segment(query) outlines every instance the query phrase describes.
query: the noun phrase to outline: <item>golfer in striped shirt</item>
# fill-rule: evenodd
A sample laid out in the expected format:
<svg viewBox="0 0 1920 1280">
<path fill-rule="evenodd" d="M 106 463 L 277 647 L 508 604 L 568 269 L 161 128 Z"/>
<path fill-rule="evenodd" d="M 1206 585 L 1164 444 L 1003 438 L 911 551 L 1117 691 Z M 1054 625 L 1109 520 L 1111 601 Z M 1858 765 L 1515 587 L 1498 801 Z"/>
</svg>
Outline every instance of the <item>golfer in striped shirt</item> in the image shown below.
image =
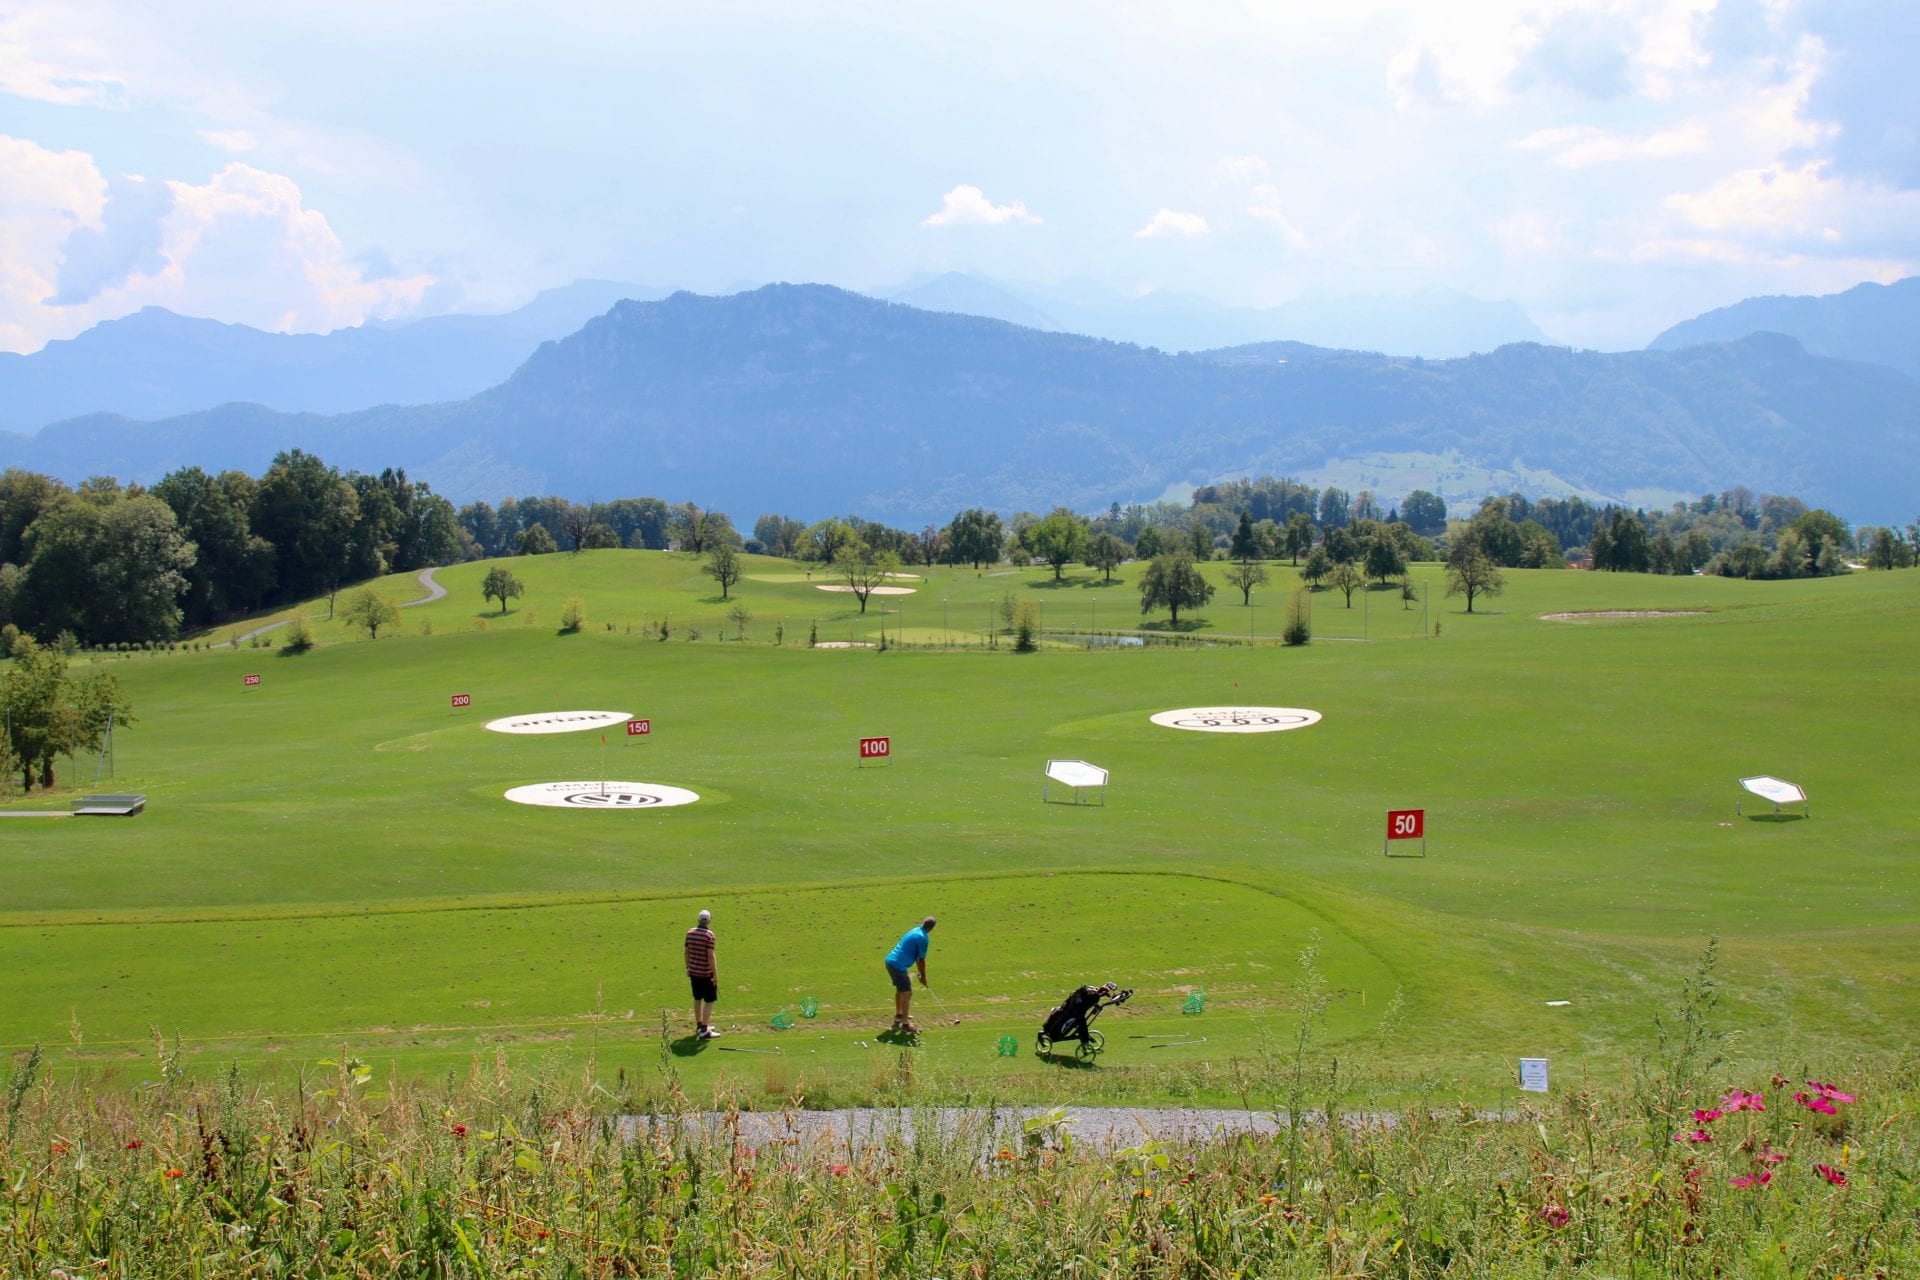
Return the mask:
<svg viewBox="0 0 1920 1280">
<path fill-rule="evenodd" d="M 697 1039 L 716 1039 L 721 1033 L 711 1025 L 712 1010 L 717 997 L 716 937 L 710 928 L 711 912 L 703 908 L 698 913 L 696 925 L 687 931 L 685 939 L 685 967 L 690 981 Z"/>
</svg>

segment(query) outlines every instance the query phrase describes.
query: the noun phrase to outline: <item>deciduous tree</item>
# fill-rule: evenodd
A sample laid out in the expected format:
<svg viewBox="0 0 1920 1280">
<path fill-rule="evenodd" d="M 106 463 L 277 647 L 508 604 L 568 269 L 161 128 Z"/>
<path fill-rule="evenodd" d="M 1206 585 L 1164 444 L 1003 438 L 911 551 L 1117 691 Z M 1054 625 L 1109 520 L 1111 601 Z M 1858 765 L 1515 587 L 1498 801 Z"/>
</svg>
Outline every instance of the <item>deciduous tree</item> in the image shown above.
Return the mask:
<svg viewBox="0 0 1920 1280">
<path fill-rule="evenodd" d="M 483 599 L 489 601 L 495 598 L 500 598 L 502 615 L 507 612 L 509 599 L 524 595 L 524 586 L 509 569 L 497 565 L 489 569 L 483 581 Z"/>
<path fill-rule="evenodd" d="M 1169 608 L 1172 624 L 1178 626 L 1180 609 L 1194 609 L 1204 606 L 1212 597 L 1215 588 L 1202 576 L 1189 550 L 1181 549 L 1155 557 L 1148 565 L 1140 580 L 1141 610 L 1144 615 L 1158 608 Z"/>
<path fill-rule="evenodd" d="M 1504 589 L 1505 581 L 1500 569 L 1482 552 L 1474 541 L 1462 538 L 1450 553 L 1448 563 L 1448 583 L 1447 596 L 1465 595 L 1467 603 L 1467 612 L 1472 613 L 1476 597 L 1497 595 Z"/>
<path fill-rule="evenodd" d="M 1229 585 L 1243 592 L 1243 605 L 1250 605 L 1250 592 L 1256 586 L 1263 585 L 1269 582 L 1269 575 L 1264 565 L 1255 560 L 1243 560 L 1232 564 L 1227 570 L 1225 576 Z"/>
<path fill-rule="evenodd" d="M 396 622 L 399 617 L 399 607 L 387 596 L 370 588 L 364 588 L 353 593 L 341 614 L 342 619 L 350 625 L 367 631 L 370 639 L 377 639 L 379 628 Z"/>
<path fill-rule="evenodd" d="M 743 575 L 744 565 L 741 556 L 730 546 L 722 544 L 709 549 L 703 572 L 721 585 L 723 601 L 728 598 L 731 586 L 737 583 Z"/>
</svg>

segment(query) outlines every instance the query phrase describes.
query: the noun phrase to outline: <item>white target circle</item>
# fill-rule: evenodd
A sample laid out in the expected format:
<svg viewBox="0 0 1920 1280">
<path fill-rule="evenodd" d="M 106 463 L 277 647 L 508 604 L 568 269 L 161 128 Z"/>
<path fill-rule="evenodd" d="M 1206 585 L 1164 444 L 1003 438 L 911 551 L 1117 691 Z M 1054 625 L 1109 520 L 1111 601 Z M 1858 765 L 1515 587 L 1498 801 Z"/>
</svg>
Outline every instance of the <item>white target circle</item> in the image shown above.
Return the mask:
<svg viewBox="0 0 1920 1280">
<path fill-rule="evenodd" d="M 1302 708 L 1218 706 L 1186 708 L 1164 711 L 1150 716 L 1151 722 L 1162 727 L 1213 733 L 1265 733 L 1286 731 L 1310 726 L 1322 720 L 1320 712 Z"/>
<path fill-rule="evenodd" d="M 593 781 L 561 781 L 524 785 L 506 790 L 505 798 L 516 803 L 535 806 L 575 809 L 658 809 L 690 804 L 700 800 L 698 794 L 686 789 L 662 784 L 625 781 L 597 780 Z"/>
<path fill-rule="evenodd" d="M 623 723 L 629 718 L 628 713 L 619 711 L 561 711 L 519 715 L 500 718 L 486 722 L 485 728 L 492 731 L 511 734 L 549 734 L 582 731 Z"/>
</svg>

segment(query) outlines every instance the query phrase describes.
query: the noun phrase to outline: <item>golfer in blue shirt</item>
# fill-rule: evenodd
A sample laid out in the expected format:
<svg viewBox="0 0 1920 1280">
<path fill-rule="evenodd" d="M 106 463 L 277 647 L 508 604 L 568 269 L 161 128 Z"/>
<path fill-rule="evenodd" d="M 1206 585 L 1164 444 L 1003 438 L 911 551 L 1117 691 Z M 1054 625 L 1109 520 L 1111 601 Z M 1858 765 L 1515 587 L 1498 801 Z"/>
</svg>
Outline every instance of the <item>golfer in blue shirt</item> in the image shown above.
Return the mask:
<svg viewBox="0 0 1920 1280">
<path fill-rule="evenodd" d="M 920 985 L 927 986 L 926 957 L 929 946 L 929 935 L 936 924 L 936 918 L 929 916 L 902 936 L 885 958 L 885 967 L 895 990 L 895 1013 L 892 1030 L 912 1035 L 919 1032 L 909 1016 L 911 996 L 910 967 L 917 968 Z"/>
</svg>

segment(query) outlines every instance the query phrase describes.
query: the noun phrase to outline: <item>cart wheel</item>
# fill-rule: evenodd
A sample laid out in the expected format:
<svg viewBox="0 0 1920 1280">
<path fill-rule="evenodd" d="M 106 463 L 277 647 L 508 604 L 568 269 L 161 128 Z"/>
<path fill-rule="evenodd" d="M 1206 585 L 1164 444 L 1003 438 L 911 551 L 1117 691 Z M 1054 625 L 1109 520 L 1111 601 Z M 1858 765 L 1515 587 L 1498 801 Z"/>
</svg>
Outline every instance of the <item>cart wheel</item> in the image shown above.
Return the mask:
<svg viewBox="0 0 1920 1280">
<path fill-rule="evenodd" d="M 1036 1054 L 1045 1055 L 1048 1051 L 1051 1045 L 1050 1038 L 1043 1032 L 1036 1034 Z"/>
<path fill-rule="evenodd" d="M 1076 1052 L 1079 1058 L 1086 1061 L 1090 1061 L 1103 1050 L 1105 1041 L 1104 1035 L 1100 1031 L 1095 1030 L 1089 1032 L 1088 1038 L 1080 1043 Z"/>
</svg>

